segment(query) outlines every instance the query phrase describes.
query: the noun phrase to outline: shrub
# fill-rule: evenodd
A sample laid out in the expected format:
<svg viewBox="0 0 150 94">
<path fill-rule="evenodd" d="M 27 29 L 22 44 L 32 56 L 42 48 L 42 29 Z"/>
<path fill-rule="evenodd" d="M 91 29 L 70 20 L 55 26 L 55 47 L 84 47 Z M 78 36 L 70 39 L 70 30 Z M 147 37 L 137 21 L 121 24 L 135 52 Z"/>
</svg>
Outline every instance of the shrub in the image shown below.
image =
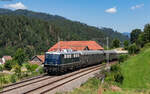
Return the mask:
<svg viewBox="0 0 150 94">
<path fill-rule="evenodd" d="M 114 72 L 113 73 L 121 71 L 121 69 L 119 65 L 120 64 L 115 64 L 117 65 L 112 65 L 110 69 L 110 72 Z"/>
<path fill-rule="evenodd" d="M 29 63 L 25 65 L 25 66 L 29 72 L 31 72 L 35 71 L 38 67 L 39 66 L 35 64 L 31 64 Z"/>
<path fill-rule="evenodd" d="M 29 72 L 31 69 L 31 67 L 29 63 L 25 65 L 26 68 Z"/>
<path fill-rule="evenodd" d="M 119 62 L 120 63 L 125 61 L 126 59 L 127 61 L 128 55 L 120 55 L 118 60 Z"/>
<path fill-rule="evenodd" d="M 0 65 L 0 71 L 3 71 L 3 67 L 4 66 Z"/>
<path fill-rule="evenodd" d="M 21 65 L 20 67 L 17 63 L 14 67 L 15 74 L 19 77 L 21 76 Z"/>
<path fill-rule="evenodd" d="M 8 84 L 9 82 L 8 78 L 5 76 L 4 75 L 1 79 L 2 83 L 4 84 Z"/>
<path fill-rule="evenodd" d="M 12 68 L 12 60 L 10 60 L 6 61 L 6 63 L 4 64 L 4 68 L 7 70 L 11 70 Z"/>
<path fill-rule="evenodd" d="M 15 83 L 17 79 L 17 76 L 14 74 L 10 76 L 10 82 Z"/>
<path fill-rule="evenodd" d="M 31 64 L 31 70 L 34 71 L 39 67 L 39 66 L 35 64 Z"/>
<path fill-rule="evenodd" d="M 137 44 L 134 44 L 130 45 L 130 46 L 128 50 L 129 54 L 135 54 L 139 52 L 139 48 L 135 45 Z"/>
<path fill-rule="evenodd" d="M 44 71 L 43 67 L 40 66 L 37 71 L 39 72 L 39 74 L 45 73 L 44 72 Z"/>
<path fill-rule="evenodd" d="M 105 81 L 109 83 L 110 82 L 114 82 L 114 75 L 110 73 L 106 73 L 105 76 Z"/>
<path fill-rule="evenodd" d="M 122 84 L 122 83 L 124 79 L 124 78 L 121 72 L 119 72 L 115 74 L 114 77 L 115 82 Z"/>
<path fill-rule="evenodd" d="M 110 82 L 116 82 L 122 84 L 122 83 L 124 79 L 123 74 L 122 76 L 120 65 L 118 64 L 116 65 L 111 66 L 110 71 L 110 72 L 105 74 L 106 76 L 105 81 Z"/>
</svg>

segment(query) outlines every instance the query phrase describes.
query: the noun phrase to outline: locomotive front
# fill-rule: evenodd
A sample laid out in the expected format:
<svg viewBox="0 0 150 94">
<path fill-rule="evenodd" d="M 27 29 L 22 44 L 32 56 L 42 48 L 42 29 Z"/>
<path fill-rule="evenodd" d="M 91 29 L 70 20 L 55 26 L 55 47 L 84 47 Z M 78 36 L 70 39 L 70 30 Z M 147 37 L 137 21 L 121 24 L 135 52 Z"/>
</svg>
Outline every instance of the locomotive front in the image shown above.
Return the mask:
<svg viewBox="0 0 150 94">
<path fill-rule="evenodd" d="M 49 73 L 49 72 L 53 71 L 57 71 L 58 68 L 57 67 L 61 64 L 61 60 L 60 53 L 54 52 L 47 52 L 45 53 L 45 57 L 44 68 L 45 72 Z"/>
</svg>

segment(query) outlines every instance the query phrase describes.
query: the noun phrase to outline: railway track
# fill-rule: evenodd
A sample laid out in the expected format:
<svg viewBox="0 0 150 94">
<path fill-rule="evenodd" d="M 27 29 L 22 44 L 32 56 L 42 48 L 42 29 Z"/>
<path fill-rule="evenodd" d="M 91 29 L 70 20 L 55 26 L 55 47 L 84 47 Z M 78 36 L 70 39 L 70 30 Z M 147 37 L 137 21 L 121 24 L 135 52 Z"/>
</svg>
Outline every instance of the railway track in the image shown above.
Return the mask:
<svg viewBox="0 0 150 94">
<path fill-rule="evenodd" d="M 29 80 L 29 79 L 23 82 L 17 83 L 13 85 L 7 86 L 3 89 L 4 90 L 0 92 L 0 94 L 44 94 L 59 87 L 76 79 L 80 78 L 85 75 L 89 74 L 106 66 L 106 64 L 101 64 L 99 65 L 90 67 L 76 71 L 72 73 L 67 74 L 60 76 L 47 76 L 39 77 L 37 80 L 36 78 L 32 80 Z M 61 82 L 62 81 L 64 82 Z"/>
<path fill-rule="evenodd" d="M 46 94 L 55 89 L 59 87 L 63 86 L 63 85 L 73 81 L 74 80 L 78 79 L 88 74 L 96 71 L 99 70 L 100 67 L 97 68 L 92 70 L 80 75 L 76 77 L 74 77 L 69 80 L 62 82 L 62 83 L 52 87 L 48 89 L 41 92 L 40 94 Z M 31 92 L 30 94 L 32 94 Z M 103 66 L 102 65 L 102 67 L 103 67 Z"/>
<path fill-rule="evenodd" d="M 27 86 L 37 82 L 41 81 L 52 78 L 52 76 L 48 76 L 45 74 L 43 75 L 42 75 L 28 79 L 22 81 L 12 84 L 8 85 L 3 87 L 3 91 L 0 91 L 0 94 L 3 94 L 7 92 L 11 91 L 15 89 L 19 89 L 18 88 Z"/>
<path fill-rule="evenodd" d="M 33 80 L 41 78 L 47 75 L 45 74 L 43 74 L 41 75 L 27 79 L 25 79 L 21 81 L 8 85 L 2 87 L 5 88 L 10 87 L 15 85 L 27 82 Z"/>
<path fill-rule="evenodd" d="M 46 84 L 31 90 L 23 93 L 24 94 L 44 94 L 52 90 L 61 86 L 74 80 L 88 74 L 95 71 L 100 69 L 101 68 L 105 66 L 105 64 L 102 64 L 100 65 L 88 68 L 82 71 L 77 72 L 67 76 L 63 77 L 52 82 L 50 82 Z M 71 78 L 73 79 L 71 79 L 59 84 L 59 82 L 64 80 L 69 78 Z M 76 75 L 80 75 L 78 76 L 76 78 Z M 74 78 L 72 78 L 73 76 Z"/>
</svg>

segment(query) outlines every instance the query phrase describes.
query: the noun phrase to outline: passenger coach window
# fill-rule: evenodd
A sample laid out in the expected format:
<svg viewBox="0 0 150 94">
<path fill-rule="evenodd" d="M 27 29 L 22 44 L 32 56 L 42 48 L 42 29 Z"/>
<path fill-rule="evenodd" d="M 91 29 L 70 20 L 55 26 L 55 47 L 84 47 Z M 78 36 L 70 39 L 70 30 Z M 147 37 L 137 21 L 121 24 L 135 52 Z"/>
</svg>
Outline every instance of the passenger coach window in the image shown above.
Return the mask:
<svg viewBox="0 0 150 94">
<path fill-rule="evenodd" d="M 71 59 L 71 54 L 70 57 Z"/>
<path fill-rule="evenodd" d="M 67 58 L 69 58 L 69 55 L 67 55 Z"/>
<path fill-rule="evenodd" d="M 74 59 L 76 56 L 76 54 L 74 54 Z"/>
</svg>

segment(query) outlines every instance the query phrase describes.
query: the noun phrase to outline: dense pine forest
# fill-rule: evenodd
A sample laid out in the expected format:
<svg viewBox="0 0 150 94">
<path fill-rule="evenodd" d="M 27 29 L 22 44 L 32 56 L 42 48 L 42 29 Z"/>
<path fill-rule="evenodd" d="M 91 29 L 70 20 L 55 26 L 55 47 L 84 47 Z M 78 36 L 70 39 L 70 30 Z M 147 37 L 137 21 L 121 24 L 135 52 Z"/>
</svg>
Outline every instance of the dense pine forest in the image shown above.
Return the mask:
<svg viewBox="0 0 150 94">
<path fill-rule="evenodd" d="M 117 38 L 122 41 L 130 39 L 126 36 L 122 35 L 122 34 L 117 32 L 110 28 L 99 28 L 87 25 L 83 23 L 69 20 L 60 16 L 34 12 L 26 10 L 18 10 L 14 11 L 6 9 L 0 9 L 0 57 L 4 55 L 13 55 L 17 48 L 22 48 L 24 49 L 26 54 L 30 57 L 36 54 L 42 54 L 46 51 L 59 40 L 64 40 L 68 41 L 73 40 L 94 40 L 98 42 L 100 44 L 104 46 L 106 45 L 106 37 L 108 36 L 111 43 L 111 40 Z"/>
</svg>

